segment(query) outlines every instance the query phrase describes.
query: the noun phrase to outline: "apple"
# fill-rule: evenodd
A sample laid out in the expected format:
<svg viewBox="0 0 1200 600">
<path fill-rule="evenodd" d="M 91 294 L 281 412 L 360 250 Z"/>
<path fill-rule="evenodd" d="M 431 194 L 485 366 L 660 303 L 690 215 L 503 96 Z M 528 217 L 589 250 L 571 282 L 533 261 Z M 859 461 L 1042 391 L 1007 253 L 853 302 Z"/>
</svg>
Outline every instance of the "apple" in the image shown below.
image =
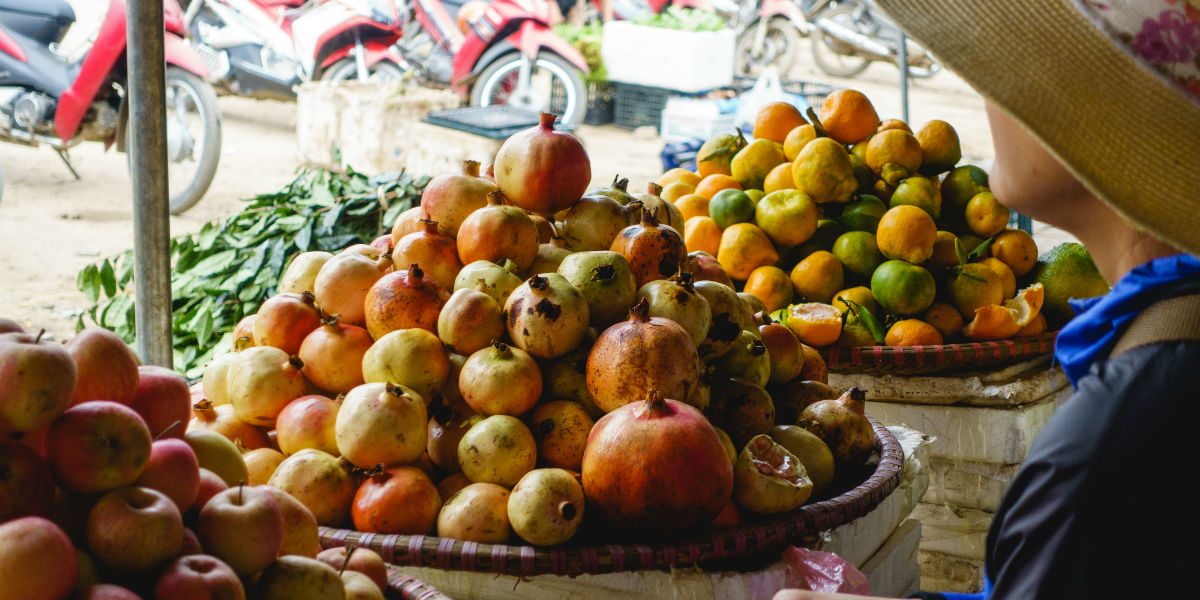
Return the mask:
<svg viewBox="0 0 1200 600">
<path fill-rule="evenodd" d="M 0 431 L 21 432 L 36 430 L 50 425 L 71 403 L 71 398 L 77 384 L 77 372 L 74 360 L 63 345 L 42 340 L 44 330 L 36 335 L 21 333 L 0 333 Z"/>
<path fill-rule="evenodd" d="M 58 483 L 68 490 L 80 493 L 97 494 L 131 484 L 139 477 L 149 460 L 152 442 L 150 431 L 140 416 L 132 409 L 120 403 L 104 400 L 93 400 L 74 405 L 65 411 L 51 426 L 45 441 L 46 455 Z"/>
<path fill-rule="evenodd" d="M 354 571 L 363 574 L 381 589 L 386 589 L 388 580 L 386 565 L 381 556 L 376 552 L 368 548 L 350 546 L 352 547 L 335 547 L 326 549 L 317 555 L 317 559 L 328 564 L 341 571 Z"/>
<path fill-rule="evenodd" d="M 177 557 L 195 554 L 203 554 L 204 550 L 196 533 L 185 524 L 184 533 L 184 540 Z"/>
<path fill-rule="evenodd" d="M 137 392 L 139 358 L 119 335 L 103 327 L 93 326 L 85 328 L 66 344 L 66 348 L 75 363 L 78 374 L 78 380 L 71 403 L 73 405 L 92 400 L 107 400 L 129 405 Z"/>
<path fill-rule="evenodd" d="M 266 568 L 257 582 L 255 597 L 264 600 L 344 600 L 345 596 L 344 584 L 337 570 L 330 566 L 315 559 L 301 556 L 288 555 L 280 557 Z"/>
<path fill-rule="evenodd" d="M 80 594 L 86 589 L 99 582 L 99 575 L 97 567 L 89 553 L 77 546 L 75 548 L 77 568 L 77 578 L 74 590 L 75 594 Z"/>
<path fill-rule="evenodd" d="M 192 413 L 191 392 L 186 378 L 172 370 L 159 366 L 143 365 L 138 367 L 139 377 L 135 395 L 132 400 L 131 407 L 142 416 L 153 435 L 160 438 L 167 437 L 182 438 Z"/>
<path fill-rule="evenodd" d="M 48 463 L 37 452 L 25 445 L 14 441 L 0 441 L 0 522 L 8 521 L 19 517 L 33 515 L 49 517 L 54 498 L 54 479 Z"/>
<path fill-rule="evenodd" d="M 0 317 L 0 333 L 25 333 L 25 329 L 16 321 L 8 318 Z"/>
<path fill-rule="evenodd" d="M 224 479 L 212 471 L 201 467 L 199 470 L 199 478 L 197 495 L 188 512 L 193 512 L 198 515 L 200 509 L 215 495 L 229 488 Z"/>
<path fill-rule="evenodd" d="M 42 517 L 26 516 L 0 524 L 0 582 L 4 585 L 4 598 L 65 598 L 74 589 L 78 575 L 75 549 L 65 532 L 52 522 Z"/>
<path fill-rule="evenodd" d="M 255 487 L 241 485 L 219 492 L 200 509 L 196 531 L 204 548 L 210 553 L 225 561 L 234 571 L 243 576 L 254 574 L 270 565 L 280 553 L 284 539 L 284 522 L 282 512 L 269 494 Z"/>
<path fill-rule="evenodd" d="M 306 395 L 295 399 L 288 403 L 277 417 L 275 427 L 279 448 L 287 456 L 306 448 L 311 448 L 323 451 L 333 455 L 339 455 L 334 430 L 339 404 L 326 396 L 318 395 Z"/>
<path fill-rule="evenodd" d="M 246 596 L 242 582 L 232 568 L 216 557 L 204 554 L 194 554 L 177 558 L 165 568 L 154 587 L 154 599 L 159 600 L 245 600 Z"/>
<path fill-rule="evenodd" d="M 182 513 L 192 506 L 199 492 L 200 478 L 200 466 L 193 450 L 184 440 L 176 438 L 164 438 L 152 442 L 149 461 L 135 482 L 136 485 L 155 489 L 167 495 Z"/>
<path fill-rule="evenodd" d="M 310 557 L 315 557 L 322 551 L 320 541 L 319 526 L 311 511 L 297 499 L 281 489 L 268 485 L 256 486 L 274 499 L 281 510 L 284 521 L 284 541 L 279 555 L 298 555 Z"/>
<path fill-rule="evenodd" d="M 141 600 L 140 596 L 127 588 L 117 585 L 109 583 L 97 583 L 85 589 L 76 596 L 79 600 Z"/>
<path fill-rule="evenodd" d="M 234 443 L 221 434 L 210 430 L 193 430 L 185 432 L 184 439 L 192 448 L 198 460 L 200 467 L 207 469 L 221 476 L 228 486 L 234 486 L 246 483 L 248 479 L 248 471 L 240 452 Z"/>
<path fill-rule="evenodd" d="M 375 582 L 365 575 L 356 571 L 345 570 L 340 573 L 342 578 L 346 600 L 386 600 L 381 588 L 379 588 Z"/>
<path fill-rule="evenodd" d="M 296 498 L 310 510 L 320 525 L 339 526 L 344 523 L 349 513 L 357 487 L 355 479 L 349 470 L 349 462 L 319 450 L 304 449 L 286 458 L 276 469 L 268 484 L 279 488 Z"/>
<path fill-rule="evenodd" d="M 121 573 L 128 574 L 140 573 L 161 565 L 178 555 L 184 540 L 184 528 L 180 511 L 167 495 L 153 489 L 137 486 L 126 486 L 109 492 L 99 499 L 87 516 L 87 547 L 100 564 Z"/>
</svg>

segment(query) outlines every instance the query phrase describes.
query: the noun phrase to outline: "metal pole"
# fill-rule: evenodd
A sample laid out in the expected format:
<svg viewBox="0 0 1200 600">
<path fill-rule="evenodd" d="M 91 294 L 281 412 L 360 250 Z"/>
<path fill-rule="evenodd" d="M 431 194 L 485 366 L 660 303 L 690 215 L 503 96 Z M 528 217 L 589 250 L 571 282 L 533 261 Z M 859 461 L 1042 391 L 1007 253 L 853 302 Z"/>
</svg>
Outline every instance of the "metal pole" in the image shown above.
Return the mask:
<svg viewBox="0 0 1200 600">
<path fill-rule="evenodd" d="M 164 38 L 163 0 L 129 0 L 127 6 L 129 127 L 132 133 L 129 149 L 133 192 L 135 280 L 135 322 L 138 352 L 144 363 L 172 368 L 173 364 L 171 309 L 169 194 L 167 176 Z"/>
<path fill-rule="evenodd" d="M 899 51 L 900 84 L 901 102 L 901 118 L 906 124 L 909 120 L 908 87 L 908 64 L 906 37 L 902 30 L 900 34 Z"/>
</svg>

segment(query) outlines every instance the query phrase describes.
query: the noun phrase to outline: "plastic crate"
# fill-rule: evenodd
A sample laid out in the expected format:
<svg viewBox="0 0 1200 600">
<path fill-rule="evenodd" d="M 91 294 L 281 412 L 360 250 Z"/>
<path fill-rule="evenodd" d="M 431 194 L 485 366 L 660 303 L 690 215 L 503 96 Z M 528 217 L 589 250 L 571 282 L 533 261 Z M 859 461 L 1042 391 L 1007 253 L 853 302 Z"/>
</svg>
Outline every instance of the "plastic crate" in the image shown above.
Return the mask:
<svg viewBox="0 0 1200 600">
<path fill-rule="evenodd" d="M 626 129 L 633 129 L 647 125 L 651 125 L 658 129 L 661 125 L 662 114 L 668 99 L 675 91 L 670 89 L 622 83 L 614 83 L 615 90 L 614 101 L 614 117 L 613 124 L 618 127 Z"/>
<path fill-rule="evenodd" d="M 803 99 L 807 104 L 815 110 L 823 104 L 827 96 L 836 88 L 831 85 L 820 83 L 797 80 L 781 81 L 783 91 Z M 757 80 L 751 77 L 735 76 L 733 84 L 727 88 L 739 94 L 749 91 Z"/>
<path fill-rule="evenodd" d="M 708 117 L 699 117 L 690 115 L 676 114 L 669 111 L 663 111 L 659 135 L 664 141 L 673 142 L 701 139 L 706 140 L 719 133 L 732 133 L 736 126 L 736 114 L 721 114 Z"/>
<path fill-rule="evenodd" d="M 615 116 L 614 96 L 615 92 L 612 84 L 608 82 L 594 82 L 587 85 L 587 108 L 583 121 L 586 125 L 604 125 L 613 123 Z"/>
<path fill-rule="evenodd" d="M 490 105 L 488 106 L 469 106 L 431 112 L 425 117 L 424 122 L 454 129 L 493 139 L 504 139 L 518 132 L 539 124 L 539 113 L 506 105 Z M 555 124 L 555 129 L 570 129 L 557 120 Z"/>
</svg>

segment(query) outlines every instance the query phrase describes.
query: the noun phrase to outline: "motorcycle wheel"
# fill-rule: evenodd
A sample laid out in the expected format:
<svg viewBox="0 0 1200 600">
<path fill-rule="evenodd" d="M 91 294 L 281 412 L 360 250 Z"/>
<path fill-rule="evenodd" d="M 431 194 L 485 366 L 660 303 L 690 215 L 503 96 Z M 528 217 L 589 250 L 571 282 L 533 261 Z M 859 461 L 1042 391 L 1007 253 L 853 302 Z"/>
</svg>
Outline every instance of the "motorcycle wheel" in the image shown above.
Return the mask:
<svg viewBox="0 0 1200 600">
<path fill-rule="evenodd" d="M 520 52 L 511 52 L 500 57 L 481 73 L 471 91 L 471 105 L 482 106 L 505 104 L 528 109 L 553 113 L 559 117 L 559 121 L 568 127 L 576 127 L 581 123 L 586 111 L 586 93 L 580 69 L 558 56 L 550 53 L 540 53 L 536 59 L 531 74 L 531 86 L 534 90 L 534 98 L 515 98 L 511 95 L 516 90 L 522 58 Z"/>
<path fill-rule="evenodd" d="M 855 55 L 852 46 L 825 33 L 818 28 L 811 37 L 813 59 L 817 66 L 828 75 L 840 77 L 852 77 L 866 71 L 872 59 Z M 853 7 L 841 6 L 819 15 L 820 18 L 825 18 L 838 24 L 853 30 L 859 30 L 859 26 L 855 19 Z"/>
<path fill-rule="evenodd" d="M 354 58 L 347 57 L 339 60 L 334 63 L 323 72 L 320 79 L 324 81 L 341 81 L 358 80 L 358 72 L 356 62 Z M 374 64 L 368 66 L 368 81 L 398 82 L 403 79 L 404 72 L 400 67 L 389 60 L 380 60 Z"/>
<path fill-rule="evenodd" d="M 800 33 L 784 18 L 774 18 L 767 22 L 762 51 L 756 54 L 753 48 L 756 30 L 761 24 L 757 20 L 750 24 L 737 38 L 735 53 L 735 61 L 736 75 L 757 78 L 767 66 L 772 65 L 785 77 L 794 63 L 800 42 Z"/>
<path fill-rule="evenodd" d="M 168 179 L 170 189 L 169 208 L 171 214 L 179 215 L 198 203 L 210 186 L 216 171 L 221 149 L 221 127 L 216 95 L 211 85 L 195 75 L 180 68 L 168 66 L 165 75 L 165 85 L 167 113 Z"/>
</svg>

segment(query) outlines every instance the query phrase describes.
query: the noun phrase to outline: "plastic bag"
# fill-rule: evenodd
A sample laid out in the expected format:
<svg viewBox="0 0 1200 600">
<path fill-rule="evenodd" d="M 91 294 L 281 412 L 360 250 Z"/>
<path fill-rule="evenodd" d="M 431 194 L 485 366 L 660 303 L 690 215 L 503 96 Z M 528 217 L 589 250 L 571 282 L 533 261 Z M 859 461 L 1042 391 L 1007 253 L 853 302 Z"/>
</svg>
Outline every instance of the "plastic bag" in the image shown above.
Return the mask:
<svg viewBox="0 0 1200 600">
<path fill-rule="evenodd" d="M 783 562 L 788 565 L 787 587 L 829 593 L 840 593 L 864 595 L 871 595 L 869 582 L 862 572 L 836 554 L 806 549 L 801 547 L 791 546 L 783 551 Z"/>
<path fill-rule="evenodd" d="M 736 114 L 736 122 L 744 132 L 749 133 L 753 126 L 757 112 L 763 106 L 769 103 L 781 101 L 790 103 L 794 100 L 793 96 L 784 91 L 778 70 L 773 66 L 767 66 L 751 88 L 738 97 L 738 106 Z"/>
</svg>

